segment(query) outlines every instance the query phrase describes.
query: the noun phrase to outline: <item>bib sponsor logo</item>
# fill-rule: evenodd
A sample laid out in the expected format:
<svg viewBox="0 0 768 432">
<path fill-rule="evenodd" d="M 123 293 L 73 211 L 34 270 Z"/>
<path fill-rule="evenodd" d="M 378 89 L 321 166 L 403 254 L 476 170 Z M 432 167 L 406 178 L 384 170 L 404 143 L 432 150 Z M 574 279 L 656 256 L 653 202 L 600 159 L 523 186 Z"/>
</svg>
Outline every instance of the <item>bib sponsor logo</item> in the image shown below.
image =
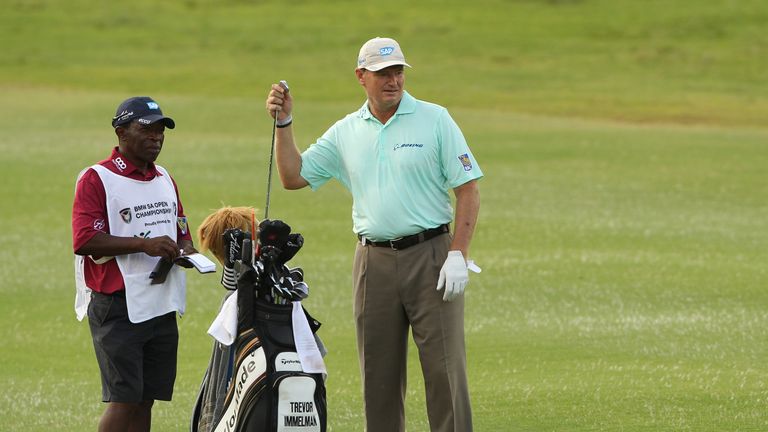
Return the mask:
<svg viewBox="0 0 768 432">
<path fill-rule="evenodd" d="M 138 234 L 134 235 L 134 237 L 148 239 L 151 232 L 151 230 L 149 230 L 145 232 L 141 232 Z"/>
<path fill-rule="evenodd" d="M 379 53 L 382 56 L 386 56 L 391 55 L 394 51 L 395 48 L 392 46 L 387 46 L 389 47 L 384 47 L 380 48 Z"/>
<path fill-rule="evenodd" d="M 463 167 L 464 171 L 470 171 L 473 167 L 468 155 L 469 154 L 465 154 L 458 156 L 458 157 Z"/>
<path fill-rule="evenodd" d="M 130 208 L 125 208 L 121 210 L 120 209 L 119 213 L 122 219 L 125 223 L 130 223 L 132 220 L 132 213 Z"/>
</svg>

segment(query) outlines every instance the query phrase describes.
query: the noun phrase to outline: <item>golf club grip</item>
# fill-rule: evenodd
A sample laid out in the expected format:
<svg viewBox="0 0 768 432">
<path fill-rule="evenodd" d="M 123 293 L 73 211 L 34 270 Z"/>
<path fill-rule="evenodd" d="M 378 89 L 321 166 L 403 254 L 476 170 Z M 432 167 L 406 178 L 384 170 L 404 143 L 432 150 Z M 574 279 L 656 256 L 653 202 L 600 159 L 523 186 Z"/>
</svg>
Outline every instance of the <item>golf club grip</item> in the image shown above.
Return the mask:
<svg viewBox="0 0 768 432">
<path fill-rule="evenodd" d="M 243 240 L 241 254 L 241 260 L 243 264 L 250 265 L 252 257 L 252 244 L 251 239 L 247 238 Z"/>
</svg>

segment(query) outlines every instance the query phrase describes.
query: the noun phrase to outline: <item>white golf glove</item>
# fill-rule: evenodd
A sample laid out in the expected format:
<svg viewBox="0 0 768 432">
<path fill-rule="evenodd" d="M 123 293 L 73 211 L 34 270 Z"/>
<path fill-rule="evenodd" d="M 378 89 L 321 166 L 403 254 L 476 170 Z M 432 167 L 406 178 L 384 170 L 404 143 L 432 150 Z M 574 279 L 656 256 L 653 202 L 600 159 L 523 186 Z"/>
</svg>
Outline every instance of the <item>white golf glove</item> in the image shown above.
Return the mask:
<svg viewBox="0 0 768 432">
<path fill-rule="evenodd" d="M 468 282 L 468 270 L 467 265 L 461 251 L 457 250 L 450 250 L 448 254 L 447 258 L 440 271 L 437 287 L 438 291 L 445 288 L 443 300 L 449 302 L 462 295 Z"/>
</svg>

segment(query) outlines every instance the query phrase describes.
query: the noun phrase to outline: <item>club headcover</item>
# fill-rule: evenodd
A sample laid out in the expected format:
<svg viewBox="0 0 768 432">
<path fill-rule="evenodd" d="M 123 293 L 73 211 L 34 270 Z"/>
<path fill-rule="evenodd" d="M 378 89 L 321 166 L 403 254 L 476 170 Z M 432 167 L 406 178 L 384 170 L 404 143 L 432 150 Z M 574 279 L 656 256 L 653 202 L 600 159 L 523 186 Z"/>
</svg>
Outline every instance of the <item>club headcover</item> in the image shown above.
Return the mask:
<svg viewBox="0 0 768 432">
<path fill-rule="evenodd" d="M 292 233 L 294 234 L 289 234 L 286 242 L 278 258 L 278 264 L 283 265 L 296 255 L 296 254 L 301 248 L 303 246 L 304 240 L 302 235 L 298 233 Z"/>
<path fill-rule="evenodd" d="M 279 249 L 283 249 L 283 245 L 287 242 L 291 230 L 290 226 L 280 220 L 271 220 L 267 219 L 262 221 L 259 225 L 259 242 L 262 247 L 271 246 L 275 247 Z"/>
<path fill-rule="evenodd" d="M 224 262 L 224 266 L 228 268 L 234 268 L 234 262 L 242 258 L 242 243 L 248 233 L 244 232 L 238 228 L 229 228 L 222 234 L 223 240 L 225 261 Z"/>
</svg>

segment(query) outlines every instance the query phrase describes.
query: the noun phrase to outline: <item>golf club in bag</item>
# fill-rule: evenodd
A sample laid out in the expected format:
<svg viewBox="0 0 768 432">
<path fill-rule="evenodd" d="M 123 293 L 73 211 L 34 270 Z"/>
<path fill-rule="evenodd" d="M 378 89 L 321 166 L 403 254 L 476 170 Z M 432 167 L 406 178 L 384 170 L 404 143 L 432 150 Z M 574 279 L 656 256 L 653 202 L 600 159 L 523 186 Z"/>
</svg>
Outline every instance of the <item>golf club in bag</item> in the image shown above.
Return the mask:
<svg viewBox="0 0 768 432">
<path fill-rule="evenodd" d="M 273 126 L 265 218 L 259 225 L 257 237 L 236 228 L 223 232 L 227 260 L 234 264 L 237 301 L 237 335 L 231 347 L 216 341 L 193 412 L 190 432 L 326 432 L 327 414 L 325 382 L 326 371 L 322 359 L 325 350 L 316 333 L 321 324 L 309 315 L 299 302 L 310 294 L 301 268 L 287 268 L 287 263 L 303 246 L 303 237 L 282 221 L 268 219 L 269 199 L 275 131 Z M 281 80 L 281 84 L 287 91 L 287 84 Z"/>
</svg>

